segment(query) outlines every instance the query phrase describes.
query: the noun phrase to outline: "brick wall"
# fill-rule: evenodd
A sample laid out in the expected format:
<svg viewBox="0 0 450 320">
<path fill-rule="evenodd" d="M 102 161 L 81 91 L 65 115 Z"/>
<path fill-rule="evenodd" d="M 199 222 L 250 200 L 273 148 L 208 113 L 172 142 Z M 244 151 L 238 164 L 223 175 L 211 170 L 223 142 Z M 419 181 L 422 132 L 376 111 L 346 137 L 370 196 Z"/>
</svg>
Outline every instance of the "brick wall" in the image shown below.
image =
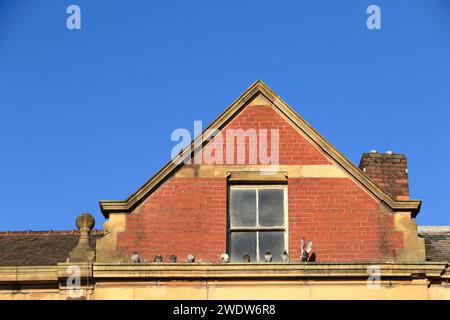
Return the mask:
<svg viewBox="0 0 450 320">
<path fill-rule="evenodd" d="M 257 132 L 261 129 L 268 129 L 268 132 L 272 129 L 278 129 L 279 135 L 279 160 L 280 164 L 291 165 L 296 164 L 311 165 L 330 164 L 330 161 L 304 138 L 300 136 L 298 132 L 291 126 L 270 106 L 257 106 L 253 105 L 247 107 L 223 129 L 223 133 L 230 129 L 234 130 L 254 128 Z M 267 155 L 272 155 L 271 142 L 271 135 L 267 133 Z M 235 151 L 231 158 L 235 161 L 231 162 L 237 164 L 238 159 L 236 153 L 238 140 L 234 139 Z M 210 148 L 214 148 L 217 139 L 213 139 L 204 149 L 205 152 L 209 152 Z M 224 133 L 223 148 L 223 155 L 226 156 L 226 132 Z M 252 150 L 249 146 L 249 139 L 245 139 L 245 150 Z M 245 163 L 249 163 L 249 154 L 246 153 Z M 258 156 L 256 164 L 264 164 Z"/>
<path fill-rule="evenodd" d="M 216 261 L 219 255 L 226 250 L 226 214 L 226 203 L 227 191 L 225 179 L 202 178 L 171 178 L 142 203 L 137 211 L 127 216 L 126 227 L 126 232 L 119 234 L 118 243 L 119 247 L 129 254 L 135 250 L 145 259 L 153 259 L 154 255 L 161 254 L 166 262 L 170 255 L 174 254 L 181 259 L 185 260 L 188 253 L 193 253 L 202 261 Z"/>
<path fill-rule="evenodd" d="M 300 242 L 302 237 L 313 240 L 313 248 L 317 256 L 317 261 L 369 261 L 391 259 L 395 256 L 395 250 L 401 248 L 403 243 L 403 237 L 401 233 L 394 230 L 393 214 L 383 211 L 375 200 L 348 178 L 303 178 L 301 179 L 289 179 L 288 187 L 289 191 L 289 212 L 290 252 L 297 258 L 300 254 Z"/>
<path fill-rule="evenodd" d="M 384 260 L 393 258 L 396 250 L 402 246 L 402 234 L 394 231 L 393 214 L 382 210 L 377 202 L 349 178 L 307 178 L 297 179 L 289 178 L 288 185 L 290 253 L 294 261 L 298 261 L 300 253 L 300 240 L 303 235 L 307 240 L 312 239 L 314 243 L 313 247 L 319 261 L 355 261 Z M 133 212 L 126 218 L 126 231 L 118 235 L 118 248 L 128 255 L 137 250 L 143 259 L 152 260 L 155 255 L 162 254 L 165 262 L 171 254 L 176 254 L 184 262 L 188 253 L 194 253 L 199 261 L 217 262 L 221 253 L 226 252 L 227 228 L 227 178 L 186 178 L 170 177 Z M 249 106 L 228 124 L 227 128 L 278 128 L 280 132 L 280 164 L 294 165 L 323 164 L 331 164 L 329 160 L 290 126 L 271 107 Z"/>
</svg>

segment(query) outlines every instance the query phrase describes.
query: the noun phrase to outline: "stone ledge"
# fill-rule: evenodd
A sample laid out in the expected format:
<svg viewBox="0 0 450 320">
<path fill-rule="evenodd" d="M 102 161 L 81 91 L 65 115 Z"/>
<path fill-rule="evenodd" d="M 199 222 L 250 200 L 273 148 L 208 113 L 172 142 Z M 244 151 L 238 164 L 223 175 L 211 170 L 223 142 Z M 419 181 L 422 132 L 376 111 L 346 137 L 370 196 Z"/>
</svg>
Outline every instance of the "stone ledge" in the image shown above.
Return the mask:
<svg viewBox="0 0 450 320">
<path fill-rule="evenodd" d="M 0 267 L 0 282 L 27 282 L 31 281 L 33 282 L 37 281 L 42 282 L 55 282 L 58 280 L 57 273 L 57 266 L 14 266 L 10 267 Z"/>
<path fill-rule="evenodd" d="M 447 262 L 437 263 L 378 263 L 374 262 L 360 264 L 344 263 L 288 264 L 250 264 L 246 263 L 230 264 L 171 264 L 167 263 L 155 264 L 117 264 L 95 263 L 93 267 L 93 275 L 96 280 L 107 279 L 127 278 L 140 279 L 243 279 L 259 279 L 263 280 L 276 279 L 303 278 L 310 279 L 337 278 L 342 279 L 367 278 L 369 274 L 367 268 L 371 266 L 379 266 L 382 277 L 395 278 L 408 278 L 412 279 L 423 278 L 440 278 L 447 266 Z"/>
<path fill-rule="evenodd" d="M 147 264 L 120 264 L 96 263 L 92 265 L 87 263 L 81 264 L 61 263 L 55 266 L 0 267 L 0 283 L 27 283 L 38 282 L 57 283 L 62 281 L 68 277 L 67 267 L 73 265 L 80 267 L 81 277 L 100 281 L 110 279 L 130 280 L 159 279 L 248 279 L 260 280 L 289 279 L 333 279 L 340 280 L 361 278 L 366 280 L 369 274 L 367 268 L 371 266 L 379 266 L 382 278 L 392 278 L 423 279 L 428 278 L 448 280 L 448 262 L 390 263 L 326 263 L 304 264 L 295 263 L 283 264 L 274 263 L 268 264 L 239 263 L 221 264 L 212 264 L 196 263 L 192 264 L 182 263 L 173 264 L 165 263 L 157 264 L 153 263 Z"/>
</svg>

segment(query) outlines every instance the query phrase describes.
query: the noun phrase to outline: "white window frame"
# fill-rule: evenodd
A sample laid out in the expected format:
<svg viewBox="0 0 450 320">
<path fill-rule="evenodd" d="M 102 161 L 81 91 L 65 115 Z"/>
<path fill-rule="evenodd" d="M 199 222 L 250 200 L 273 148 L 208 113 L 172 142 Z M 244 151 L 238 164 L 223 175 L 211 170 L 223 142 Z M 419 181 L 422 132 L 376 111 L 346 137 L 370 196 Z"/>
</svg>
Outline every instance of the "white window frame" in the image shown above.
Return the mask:
<svg viewBox="0 0 450 320">
<path fill-rule="evenodd" d="M 231 232 L 256 232 L 256 256 L 257 262 L 263 262 L 258 260 L 260 256 L 259 239 L 259 232 L 270 231 L 284 231 L 284 247 L 288 253 L 289 251 L 289 231 L 288 208 L 288 190 L 287 185 L 282 185 L 279 184 L 275 185 L 229 185 L 229 196 L 227 200 L 228 204 L 228 218 L 229 222 L 228 233 L 228 238 L 230 242 L 228 246 L 229 250 L 229 254 L 231 255 Z M 266 226 L 246 227 L 232 227 L 231 222 L 231 213 L 230 209 L 231 197 L 231 190 L 263 190 L 265 189 L 278 189 L 283 190 L 284 198 L 284 226 Z M 256 192 L 256 223 L 259 224 L 259 192 Z"/>
</svg>

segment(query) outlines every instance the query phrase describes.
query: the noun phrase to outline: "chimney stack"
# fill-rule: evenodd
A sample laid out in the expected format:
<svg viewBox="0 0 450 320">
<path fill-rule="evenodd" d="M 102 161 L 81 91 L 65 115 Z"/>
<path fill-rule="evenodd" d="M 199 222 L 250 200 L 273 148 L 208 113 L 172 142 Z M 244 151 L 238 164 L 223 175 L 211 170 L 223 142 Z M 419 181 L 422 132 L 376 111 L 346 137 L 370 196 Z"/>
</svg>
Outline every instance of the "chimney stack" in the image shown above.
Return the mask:
<svg viewBox="0 0 450 320">
<path fill-rule="evenodd" d="M 406 156 L 403 154 L 396 154 L 390 151 L 385 154 L 372 151 L 369 153 L 364 153 L 361 158 L 359 168 L 370 178 L 384 191 L 392 196 L 395 200 L 405 200 L 409 199 L 408 177 Z"/>
</svg>

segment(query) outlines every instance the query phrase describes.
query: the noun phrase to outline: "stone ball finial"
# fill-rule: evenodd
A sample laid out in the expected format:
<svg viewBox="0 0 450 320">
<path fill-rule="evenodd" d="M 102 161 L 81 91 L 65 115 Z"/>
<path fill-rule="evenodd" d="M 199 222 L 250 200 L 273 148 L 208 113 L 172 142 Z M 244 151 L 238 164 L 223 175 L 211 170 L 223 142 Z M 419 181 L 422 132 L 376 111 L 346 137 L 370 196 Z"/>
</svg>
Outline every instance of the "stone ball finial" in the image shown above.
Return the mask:
<svg viewBox="0 0 450 320">
<path fill-rule="evenodd" d="M 95 220 L 93 216 L 91 214 L 87 213 L 82 213 L 77 217 L 76 221 L 76 225 L 79 230 L 85 229 L 92 230 L 95 224 Z"/>
</svg>

